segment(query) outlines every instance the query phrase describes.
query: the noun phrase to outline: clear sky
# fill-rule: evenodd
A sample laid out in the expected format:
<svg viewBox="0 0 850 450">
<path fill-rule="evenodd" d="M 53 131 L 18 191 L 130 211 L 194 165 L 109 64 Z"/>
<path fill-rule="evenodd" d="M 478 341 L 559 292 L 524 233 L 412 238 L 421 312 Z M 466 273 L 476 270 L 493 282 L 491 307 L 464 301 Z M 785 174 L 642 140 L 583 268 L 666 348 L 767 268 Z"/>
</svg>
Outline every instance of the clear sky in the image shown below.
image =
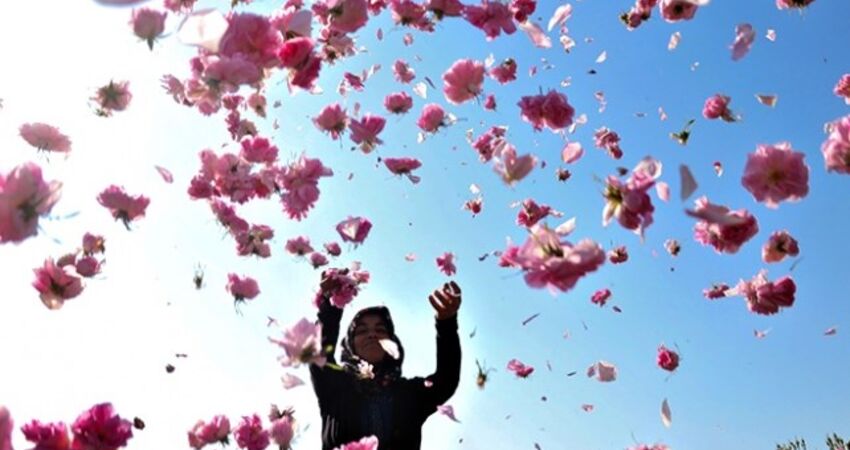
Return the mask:
<svg viewBox="0 0 850 450">
<path fill-rule="evenodd" d="M 0 402 L 7 405 L 19 424 L 32 418 L 69 421 L 97 402 L 112 401 L 121 415 L 142 417 L 149 426 L 132 440 L 129 448 L 181 448 L 193 423 L 217 415 L 265 414 L 271 403 L 294 406 L 302 430 L 295 449 L 319 449 L 320 415 L 310 385 L 284 391 L 267 315 L 288 326 L 315 313 L 310 301 L 320 273 L 282 250 L 287 239 L 304 234 L 316 245 L 338 238 L 333 226 L 350 215 L 368 217 L 375 227 L 360 248 L 345 247 L 335 266 L 360 260 L 373 279 L 343 316 L 344 327 L 355 309 L 381 303 L 390 307 L 407 354 L 405 375 L 426 375 L 434 369 L 434 329 L 427 294 L 447 280 L 433 261 L 446 250 L 455 253 L 464 299 L 459 318 L 464 356 L 461 385 L 451 401 L 461 425 L 434 415 L 424 427 L 423 449 L 531 448 L 536 441 L 544 449 L 621 449 L 639 442 L 660 442 L 685 450 L 769 448 L 794 436 L 817 442 L 828 432 L 850 433 L 847 267 L 850 177 L 826 173 L 820 150 L 824 123 L 850 113 L 831 88 L 850 67 L 850 2 L 818 0 L 803 13 L 776 10 L 773 0 L 717 0 L 699 10 L 693 21 L 669 25 L 658 15 L 631 33 L 617 21 L 631 0 L 577 0 L 568 27 L 578 46 L 568 55 L 559 48 L 555 30 L 551 50 L 536 49 L 522 32 L 487 42 L 483 33 L 461 20 L 445 20 L 432 35 L 412 31 L 416 41 L 408 48 L 386 12 L 356 34 L 365 51 L 321 72 L 322 95 L 289 94 L 278 76 L 267 87 L 268 100 L 283 102 L 258 124 L 262 134 L 273 138 L 285 162 L 304 152 L 332 167 L 336 176 L 320 181 L 321 198 L 305 221 L 288 220 L 275 201 L 249 203 L 238 212 L 249 221 L 275 228 L 271 259 L 241 258 L 205 203 L 190 200 L 185 189 L 199 167 L 198 150 L 231 145 L 221 116 L 206 117 L 174 103 L 158 85 L 163 73 L 187 78 L 190 50 L 170 35 L 150 50 L 130 33 L 128 9 L 103 8 L 88 0 L 34 0 L 4 3 L 0 16 L 3 68 L 0 72 L 0 171 L 32 159 L 65 185 L 54 216 L 80 212 L 72 219 L 43 221 L 39 237 L 0 248 L 0 365 Z M 320 133 L 308 119 L 333 100 L 382 115 L 385 94 L 411 88 L 392 79 L 391 66 L 396 57 L 410 61 L 420 82 L 426 75 L 441 88 L 441 74 L 458 58 L 486 59 L 517 59 L 519 80 L 503 87 L 488 79 L 484 91 L 497 95 L 498 111 L 489 113 L 473 102 L 451 107 L 438 90 L 429 89 L 427 101 L 413 94 L 415 108 L 403 118 L 388 117 L 383 146 L 367 156 Z M 566 294 L 528 288 L 520 275 L 477 256 L 525 238 L 510 203 L 532 197 L 578 219 L 574 239 L 589 237 L 606 247 L 626 244 L 632 257 L 625 265 L 605 265 Z M 678 193 L 677 165 L 688 163 L 700 186 L 690 202 L 652 200 L 658 211 L 644 241 L 616 224 L 602 228 L 602 179 L 620 165 L 630 168 L 648 154 L 665 163 L 663 178 Z M 709 303 L 700 292 L 714 282 L 749 279 L 763 267 L 759 250 L 772 231 L 787 228 L 800 242 L 801 257 L 768 267 L 771 279 L 791 273 L 798 286 L 795 306 L 771 317 L 752 315 L 739 297 Z M 759 144 L 785 141 L 804 153 L 811 172 L 809 197 L 770 211 L 739 184 L 746 157 Z M 76 248 L 85 231 L 106 235 L 107 251 L 104 272 L 58 312 L 45 310 L 31 286 L 33 267 Z M 555 180 L 563 138 L 548 131 L 536 132 L 520 118 L 517 100 L 542 89 L 558 88 L 589 122 L 569 138 L 583 143 L 586 152 L 565 184 Z M 699 196 L 756 214 L 761 231 L 735 255 L 720 255 L 692 240 L 693 221 L 682 213 Z M 493 125 L 508 125 L 508 137 L 521 153 L 531 152 L 549 164 L 510 189 L 465 143 L 466 129 L 478 135 Z M 128 231 L 95 202 L 96 194 L 113 182 L 152 199 L 146 216 Z M 73 149 L 68 159 L 38 155 L 17 134 L 20 124 L 36 121 L 54 124 L 71 137 Z M 96 117 L 86 99 L 111 79 L 129 79 L 134 97 L 128 110 L 107 119 Z M 439 102 L 462 121 L 417 145 L 415 119 L 427 102 Z M 258 279 L 262 293 L 237 316 L 225 287 L 227 272 L 250 275 Z M 715 93 L 727 94 L 743 121 L 731 124 L 701 119 L 704 100 Z M 625 157 L 617 163 L 592 145 L 593 129 L 606 125 L 620 133 Z M 421 158 L 420 185 L 392 176 L 376 157 Z M 376 63 L 383 65 L 361 91 L 341 100 L 335 89 L 344 71 L 358 73 Z M 737 23 L 752 23 L 758 35 L 749 56 L 733 63 L 729 49 Z M 671 376 L 654 365 L 657 345 L 677 346 L 682 366 Z M 601 359 L 618 365 L 618 380 L 604 385 L 583 375 L 589 365 Z M 476 217 L 461 209 L 473 182 L 482 188 L 485 210 Z M 590 304 L 591 293 L 607 286 L 622 314 Z M 496 369 L 484 391 L 475 387 L 475 358 Z M 513 357 L 537 368 L 528 379 L 517 379 L 504 368 Z M 698 119 L 686 148 L 667 137 L 691 118 Z M 544 26 L 559 3 L 540 0 L 533 19 Z M 665 397 L 673 410 L 672 428 L 663 427 L 658 412 Z M 206 287 L 196 291 L 191 280 L 197 263 L 204 266 Z M 662 247 L 667 238 L 679 239 L 683 251 L 674 259 Z M 245 10 L 269 13 L 281 2 L 259 0 Z M 757 93 L 779 94 L 773 110 L 754 100 Z M 173 171 L 175 184 L 165 184 L 155 170 L 155 163 Z M 667 51 L 668 37 L 677 30 L 683 35 L 678 49 Z M 608 109 L 599 114 L 596 91 L 604 91 Z M 715 159 L 726 167 L 721 178 L 713 173 Z M 777 30 L 775 43 L 764 38 L 768 27 Z M 199 4 L 224 8 L 229 2 L 218 0 Z M 179 21 L 171 16 L 166 28 L 173 33 Z M 771 330 L 763 340 L 754 338 L 755 330 Z M 822 335 L 829 326 L 839 329 L 835 336 Z M 670 117 L 659 121 L 659 105 Z M 15 446 L 27 448 L 18 432 Z M 606 50 L 606 62 L 594 62 Z"/>
</svg>

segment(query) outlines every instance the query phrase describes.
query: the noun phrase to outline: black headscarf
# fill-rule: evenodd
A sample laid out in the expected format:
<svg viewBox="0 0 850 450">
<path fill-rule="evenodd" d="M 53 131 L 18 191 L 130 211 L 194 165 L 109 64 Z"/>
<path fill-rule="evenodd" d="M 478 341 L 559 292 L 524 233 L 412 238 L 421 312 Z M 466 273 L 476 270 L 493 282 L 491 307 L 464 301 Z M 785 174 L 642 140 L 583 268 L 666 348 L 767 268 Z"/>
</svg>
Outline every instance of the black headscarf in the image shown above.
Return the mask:
<svg viewBox="0 0 850 450">
<path fill-rule="evenodd" d="M 356 313 L 349 326 L 346 335 L 342 341 L 341 363 L 347 372 L 354 373 L 359 373 L 358 365 L 362 360 L 355 352 L 353 346 L 355 329 L 365 315 L 374 315 L 380 317 L 386 327 L 390 339 L 398 346 L 399 358 L 394 360 L 388 353 L 381 363 L 373 365 L 373 371 L 375 375 L 374 381 L 381 385 L 385 385 L 400 378 L 402 365 L 405 353 L 402 345 L 395 333 L 394 325 L 388 308 L 381 306 L 376 306 L 363 309 Z"/>
</svg>

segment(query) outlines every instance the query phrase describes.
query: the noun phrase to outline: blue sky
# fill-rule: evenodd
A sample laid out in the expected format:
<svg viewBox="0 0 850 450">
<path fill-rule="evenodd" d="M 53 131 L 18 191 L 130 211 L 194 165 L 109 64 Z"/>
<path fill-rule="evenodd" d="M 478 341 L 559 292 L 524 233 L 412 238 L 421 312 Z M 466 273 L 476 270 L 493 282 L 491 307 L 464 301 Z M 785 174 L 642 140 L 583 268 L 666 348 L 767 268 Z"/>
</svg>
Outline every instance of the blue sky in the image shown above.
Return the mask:
<svg viewBox="0 0 850 450">
<path fill-rule="evenodd" d="M 266 412 L 269 404 L 294 405 L 303 431 L 296 448 L 318 448 L 320 419 L 309 385 L 284 392 L 266 315 L 288 325 L 315 314 L 309 302 L 319 277 L 307 262 L 283 254 L 285 239 L 305 234 L 317 245 L 337 237 L 333 225 L 351 215 L 368 217 L 375 225 L 364 246 L 345 248 L 338 265 L 360 260 L 374 278 L 350 308 L 389 305 L 407 354 L 405 375 L 425 375 L 434 369 L 434 330 L 427 294 L 447 280 L 433 261 L 445 251 L 455 252 L 464 299 L 460 319 L 464 357 L 461 385 L 451 402 L 462 425 L 435 415 L 425 426 L 423 448 L 524 448 L 609 449 L 662 441 L 674 449 L 767 448 L 798 435 L 815 442 L 828 432 L 849 432 L 850 410 L 845 393 L 850 354 L 847 344 L 848 282 L 842 269 L 848 247 L 843 236 L 850 224 L 846 206 L 849 178 L 825 172 L 820 151 L 824 123 L 850 113 L 831 88 L 850 67 L 847 50 L 850 3 L 820 0 L 802 13 L 777 10 L 772 1 L 714 2 L 700 9 L 693 21 L 669 25 L 658 15 L 631 33 L 617 19 L 631 1 L 575 1 L 573 17 L 567 24 L 578 45 L 569 55 L 556 46 L 537 50 L 521 32 L 486 42 L 483 33 L 460 20 L 445 20 L 432 35 L 413 32 L 415 44 L 403 46 L 404 33 L 384 14 L 358 33 L 358 43 L 369 51 L 322 70 L 323 95 L 289 95 L 277 76 L 268 87 L 268 100 L 283 102 L 259 128 L 280 147 L 283 161 L 305 152 L 332 167 L 336 176 L 320 181 L 322 197 L 304 222 L 287 220 L 276 202 L 255 202 L 238 210 L 251 222 L 272 225 L 276 233 L 270 260 L 240 258 L 204 203 L 191 201 L 184 191 L 199 166 L 197 151 L 229 140 L 221 116 L 206 118 L 176 104 L 160 89 L 158 80 L 164 72 L 186 77 L 191 50 L 170 36 L 151 52 L 128 31 L 129 10 L 101 8 L 90 2 L 45 1 L 8 4 L 0 20 L 0 39 L 10 43 L 7 68 L 0 74 L 2 171 L 28 159 L 42 162 L 47 176 L 65 182 L 56 215 L 80 211 L 76 219 L 45 221 L 40 237 L 0 249 L 5 293 L 0 305 L 0 341 L 7 343 L 0 397 L 17 419 L 69 420 L 96 402 L 112 401 L 122 415 L 144 417 L 149 427 L 132 440 L 129 448 L 174 448 L 185 443 L 185 432 L 198 419 Z M 487 79 L 484 90 L 497 96 L 498 112 L 486 112 L 473 102 L 453 107 L 434 89 L 403 118 L 388 117 L 383 146 L 368 157 L 322 135 L 309 121 L 325 104 L 342 99 L 334 91 L 345 70 L 357 73 L 377 62 L 384 67 L 344 102 L 381 115 L 384 94 L 411 88 L 393 81 L 390 65 L 398 57 L 410 62 L 420 82 L 426 75 L 441 87 L 440 75 L 458 58 L 486 59 L 491 52 L 499 62 L 508 56 L 519 61 L 518 81 L 502 86 Z M 758 217 L 761 232 L 734 255 L 720 255 L 692 240 L 693 221 L 682 213 L 692 203 L 654 201 L 657 211 L 644 241 L 615 224 L 603 229 L 600 179 L 649 155 L 665 163 L 663 178 L 678 193 L 677 165 L 688 164 L 700 185 L 697 193 L 734 209 L 746 208 Z M 527 198 L 548 204 L 579 221 L 573 240 L 590 237 L 604 246 L 627 245 L 631 258 L 624 266 L 605 265 L 565 295 L 528 288 L 517 273 L 476 257 L 524 238 L 510 203 Z M 714 282 L 749 279 L 763 267 L 759 250 L 772 231 L 786 228 L 800 241 L 802 259 L 792 273 L 798 287 L 795 306 L 772 317 L 753 315 L 739 297 L 708 303 L 700 291 Z M 771 210 L 755 202 L 739 183 L 746 156 L 757 144 L 785 141 L 804 153 L 812 175 L 807 199 Z M 75 247 L 85 230 L 105 234 L 108 251 L 104 275 L 60 311 L 46 311 L 30 285 L 32 268 Z M 583 143 L 586 152 L 565 184 L 555 180 L 563 138 L 521 122 L 516 101 L 541 89 L 559 89 L 589 122 L 569 138 Z M 506 186 L 464 141 L 467 128 L 478 135 L 493 125 L 508 125 L 508 137 L 521 153 L 530 152 L 549 163 L 512 188 Z M 152 197 L 148 215 L 128 232 L 94 201 L 97 193 L 112 182 Z M 68 160 L 38 157 L 17 135 L 17 126 L 31 120 L 55 124 L 72 138 L 74 149 Z M 85 101 L 94 89 L 112 78 L 130 80 L 135 95 L 129 110 L 109 119 L 94 117 Z M 428 102 L 438 102 L 463 120 L 419 145 L 416 141 L 418 111 Z M 224 287 L 228 271 L 257 277 L 262 293 L 236 317 Z M 701 119 L 702 102 L 715 92 L 729 95 L 743 122 L 731 124 Z M 421 158 L 420 185 L 391 176 L 376 156 Z M 620 134 L 625 157 L 617 163 L 592 145 L 593 129 L 606 125 Z M 750 55 L 733 63 L 729 49 L 737 23 L 752 23 L 758 35 Z M 678 347 L 683 363 L 672 377 L 655 366 L 655 349 L 660 343 Z M 618 380 L 604 385 L 583 375 L 586 368 L 601 358 L 618 365 Z M 482 188 L 485 210 L 476 218 L 461 209 L 473 182 Z M 622 315 L 589 304 L 592 292 L 609 287 Z M 497 369 L 484 391 L 475 386 L 475 358 Z M 517 379 L 504 368 L 513 357 L 537 367 L 528 379 Z M 668 138 L 691 118 L 698 119 L 686 148 Z M 534 19 L 544 25 L 559 3 L 540 0 Z M 196 292 L 190 280 L 197 262 L 205 266 L 206 288 Z M 671 403 L 674 425 L 664 429 L 658 414 L 664 397 Z M 678 238 L 683 250 L 674 260 L 662 248 L 666 238 Z M 776 109 L 757 104 L 755 93 L 778 93 Z M 771 279 L 790 273 L 793 260 L 768 267 Z M 163 184 L 152 165 L 169 167 L 176 183 Z M 259 0 L 247 10 L 268 12 L 279 3 Z M 669 35 L 681 31 L 683 41 L 675 51 L 667 51 Z M 598 114 L 595 91 L 605 91 L 607 110 Z M 726 172 L 718 178 L 711 167 L 714 160 L 722 161 Z M 754 339 L 753 329 L 771 329 L 765 340 Z M 776 43 L 763 38 L 769 27 L 777 31 Z M 670 115 L 668 121 L 658 121 L 659 105 Z M 178 368 L 171 376 L 162 369 L 169 361 Z M 174 352 L 190 353 L 188 359 L 174 361 Z M 521 322 L 535 312 L 541 315 L 524 327 Z M 822 336 L 832 325 L 838 327 L 837 336 Z M 596 405 L 591 414 L 580 410 L 583 403 Z M 593 62 L 605 50 L 607 62 Z M 558 86 L 568 76 L 572 86 Z"/>
</svg>

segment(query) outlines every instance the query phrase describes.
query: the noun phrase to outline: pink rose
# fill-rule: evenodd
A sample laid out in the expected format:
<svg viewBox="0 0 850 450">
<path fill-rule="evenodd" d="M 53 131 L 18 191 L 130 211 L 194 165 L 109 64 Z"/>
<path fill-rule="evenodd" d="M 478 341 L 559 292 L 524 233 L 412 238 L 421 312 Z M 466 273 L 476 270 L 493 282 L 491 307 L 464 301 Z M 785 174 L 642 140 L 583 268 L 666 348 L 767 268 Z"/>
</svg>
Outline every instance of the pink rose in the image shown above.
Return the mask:
<svg viewBox="0 0 850 450">
<path fill-rule="evenodd" d="M 37 420 L 24 425 L 21 429 L 27 441 L 32 442 L 36 446 L 31 450 L 70 450 L 71 446 L 71 442 L 66 424 L 62 422 L 54 423 L 43 423 Z M 4 447 L 0 444 L 0 450 Z"/>
<path fill-rule="evenodd" d="M 94 406 L 76 419 L 71 428 L 73 435 L 72 450 L 116 450 L 127 445 L 127 441 L 133 437 L 131 422 L 122 418 L 116 414 L 110 403 L 102 403 Z"/>
<path fill-rule="evenodd" d="M 463 13 L 466 20 L 475 27 L 481 29 L 485 34 L 488 41 L 492 40 L 499 36 L 503 30 L 507 34 L 513 34 L 517 29 L 514 23 L 513 14 L 507 5 L 497 0 L 482 0 L 480 5 L 467 4 Z"/>
<path fill-rule="evenodd" d="M 114 218 L 122 221 L 129 231 L 129 223 L 145 215 L 145 211 L 150 202 L 149 198 L 142 195 L 136 196 L 131 196 L 126 193 L 123 188 L 115 185 L 111 185 L 99 194 L 97 199 L 100 204 L 108 209 Z"/>
<path fill-rule="evenodd" d="M 308 37 L 298 37 L 286 40 L 280 48 L 278 55 L 282 65 L 287 68 L 296 69 L 304 66 L 313 51 L 314 45 L 313 41 Z"/>
<path fill-rule="evenodd" d="M 15 168 L 7 175 L 0 174 L 0 243 L 12 242 L 17 243 L 37 234 L 38 224 L 38 218 L 48 215 L 60 197 L 61 182 L 55 181 L 48 183 L 43 180 L 41 168 L 33 163 L 26 163 Z"/>
<path fill-rule="evenodd" d="M 661 0 L 659 6 L 662 16 L 667 22 L 675 22 L 683 20 L 689 20 L 693 18 L 699 6 L 697 3 L 692 0 Z"/>
<path fill-rule="evenodd" d="M 227 291 L 231 293 L 237 302 L 254 299 L 260 292 L 257 281 L 250 277 L 241 277 L 233 273 L 228 273 L 228 282 L 226 286 Z"/>
<path fill-rule="evenodd" d="M 454 263 L 454 259 L 455 255 L 450 252 L 445 252 L 443 255 L 436 258 L 436 263 L 439 268 L 445 275 L 450 276 L 454 275 L 456 272 L 456 267 Z"/>
<path fill-rule="evenodd" d="M 218 54 L 223 57 L 235 57 L 240 56 L 260 69 L 276 67 L 280 65 L 278 54 L 284 39 L 278 30 L 273 27 L 268 17 L 251 13 L 231 13 L 228 18 L 228 28 L 219 41 Z"/>
<path fill-rule="evenodd" d="M 285 248 L 288 252 L 294 255 L 301 256 L 313 252 L 313 248 L 310 244 L 309 238 L 305 236 L 299 236 L 292 239 L 287 240 Z"/>
<path fill-rule="evenodd" d="M 516 79 L 517 64 L 514 59 L 508 58 L 498 65 L 490 69 L 489 75 L 501 84 L 505 84 Z"/>
<path fill-rule="evenodd" d="M 456 61 L 442 76 L 444 83 L 443 91 L 446 98 L 449 102 L 456 105 L 477 97 L 480 93 L 484 79 L 485 69 L 483 64 L 477 61 L 466 59 L 462 59 Z"/>
<path fill-rule="evenodd" d="M 239 448 L 250 450 L 263 450 L 269 446 L 270 442 L 269 432 L 263 429 L 262 420 L 257 414 L 250 416 L 243 416 L 243 419 L 234 431 L 234 436 Z"/>
<path fill-rule="evenodd" d="M 129 89 L 129 82 L 125 81 L 115 82 L 110 80 L 109 84 L 99 88 L 92 100 L 98 104 L 98 115 L 109 117 L 113 111 L 122 111 L 126 109 L 132 99 L 132 95 Z"/>
<path fill-rule="evenodd" d="M 796 8 L 801 9 L 806 7 L 810 4 L 816 0 L 776 0 L 776 5 L 779 10 L 785 9 Z"/>
<path fill-rule="evenodd" d="M 524 120 L 532 124 L 535 130 L 541 130 L 544 126 L 549 127 L 553 132 L 564 128 L 571 124 L 573 120 L 574 110 L 568 102 L 567 98 L 564 94 L 551 90 L 547 94 L 543 95 L 527 96 L 523 96 L 518 104 L 521 110 L 521 115 Z"/>
<path fill-rule="evenodd" d="M 850 114 L 836 121 L 831 124 L 831 130 L 827 139 L 822 145 L 821 150 L 824 157 L 826 168 L 828 172 L 837 172 L 843 174 L 850 174 Z"/>
<path fill-rule="evenodd" d="M 400 82 L 405 84 L 411 82 L 415 77 L 415 71 L 403 60 L 399 59 L 394 62 L 393 67 L 393 71 L 395 79 Z"/>
<path fill-rule="evenodd" d="M 335 450 L 377 450 L 379 443 L 378 438 L 374 436 L 370 436 L 361 439 L 358 441 L 352 442 L 336 448 Z"/>
<path fill-rule="evenodd" d="M 386 121 L 384 118 L 373 114 L 365 114 L 360 120 L 352 119 L 349 123 L 349 128 L 351 132 L 350 137 L 354 143 L 359 144 L 361 151 L 366 154 L 370 153 L 376 146 L 384 142 L 377 136 L 383 131 Z"/>
<path fill-rule="evenodd" d="M 696 240 L 704 245 L 711 245 L 719 253 L 735 254 L 741 246 L 757 234 L 759 229 L 757 219 L 745 209 L 730 211 L 727 207 L 710 203 L 707 197 L 704 196 L 696 200 L 696 209 L 686 211 L 690 216 L 702 219 L 694 226 L 694 236 Z"/>
<path fill-rule="evenodd" d="M 284 367 L 291 367 L 296 368 L 303 364 L 316 364 L 322 367 L 325 363 L 326 357 L 321 346 L 321 326 L 303 318 L 293 326 L 284 330 L 282 338 L 278 340 L 270 338 L 270 342 L 278 345 L 285 353 L 277 358 Z"/>
<path fill-rule="evenodd" d="M 11 438 L 14 427 L 14 422 L 8 409 L 4 406 L 0 405 L 0 450 L 13 450 L 12 445 Z"/>
<path fill-rule="evenodd" d="M 679 355 L 675 352 L 669 349 L 662 344 L 658 349 L 656 361 L 659 367 L 672 373 L 679 365 Z"/>
<path fill-rule="evenodd" d="M 753 312 L 758 314 L 767 315 L 776 314 L 782 307 L 789 307 L 793 305 L 795 298 L 796 286 L 793 280 L 788 276 L 783 277 L 776 281 L 769 281 L 766 276 L 766 271 L 763 270 L 752 279 L 748 281 L 741 280 L 734 290 L 737 294 L 743 296 L 747 302 L 748 309 Z"/>
<path fill-rule="evenodd" d="M 757 201 L 765 203 L 768 208 L 777 208 L 781 201 L 798 201 L 808 194 L 808 186 L 809 170 L 804 161 L 805 154 L 793 150 L 788 142 L 784 142 L 774 145 L 759 145 L 756 151 L 748 155 L 747 161 L 742 179 L 742 184 L 754 197 Z"/>
<path fill-rule="evenodd" d="M 47 258 L 42 267 L 33 270 L 36 278 L 32 285 L 39 293 L 42 301 L 47 308 L 53 310 L 61 308 L 65 300 L 68 300 L 76 297 L 83 291 L 83 286 L 80 278 L 72 275 L 65 271 L 65 269 L 56 265 L 52 258 Z"/>
<path fill-rule="evenodd" d="M 441 21 L 443 17 L 457 17 L 463 14 L 464 6 L 459 0 L 425 0 L 425 7 L 428 11 L 432 11 L 437 19 Z"/>
<path fill-rule="evenodd" d="M 313 5 L 313 11 L 321 21 L 331 29 L 343 33 L 352 33 L 357 31 L 367 23 L 368 19 L 368 5 L 366 0 L 320 0 Z"/>
<path fill-rule="evenodd" d="M 734 114 L 727 108 L 732 98 L 720 94 L 716 94 L 706 100 L 702 113 L 705 118 L 710 119 L 715 119 L 720 118 L 728 122 L 733 122 L 736 120 Z"/>
<path fill-rule="evenodd" d="M 324 107 L 317 117 L 313 117 L 313 122 L 321 131 L 329 133 L 332 139 L 335 140 L 344 132 L 348 124 L 348 118 L 344 109 L 338 103 L 334 103 Z"/>
<path fill-rule="evenodd" d="M 413 100 L 406 92 L 395 92 L 387 95 L 384 100 L 384 106 L 390 113 L 397 114 L 405 114 L 413 107 Z"/>
<path fill-rule="evenodd" d="M 89 278 L 100 273 L 101 266 L 101 262 L 92 256 L 84 256 L 77 260 L 75 264 L 75 268 L 78 274 L 83 277 Z"/>
<path fill-rule="evenodd" d="M 421 163 L 418 159 L 412 158 L 384 158 L 384 162 L 386 166 L 393 174 L 406 176 L 415 184 L 419 182 L 420 178 L 412 174 L 412 171 L 421 167 Z"/>
<path fill-rule="evenodd" d="M 587 377 L 596 377 L 599 382 L 611 382 L 616 380 L 617 374 L 616 366 L 605 361 L 598 361 L 598 362 L 590 366 L 587 371 Z"/>
<path fill-rule="evenodd" d="M 140 9 L 133 9 L 130 24 L 132 25 L 134 34 L 138 37 L 146 41 L 150 49 L 153 50 L 154 41 L 164 32 L 164 28 L 167 12 L 162 12 L 145 7 Z"/>
<path fill-rule="evenodd" d="M 23 124 L 19 129 L 20 136 L 29 144 L 39 150 L 44 151 L 62 153 L 68 153 L 71 149 L 71 143 L 70 139 L 59 131 L 56 127 L 43 123 L 36 122 Z"/>
<path fill-rule="evenodd" d="M 771 235 L 768 241 L 762 248 L 762 260 L 766 263 L 772 263 L 781 261 L 787 256 L 793 257 L 799 255 L 799 249 L 798 242 L 785 230 L 775 232 Z"/>
<path fill-rule="evenodd" d="M 611 296 L 612 294 L 610 290 L 606 288 L 595 291 L 591 298 L 591 302 L 600 306 L 600 307 L 604 307 L 607 301 Z"/>
<path fill-rule="evenodd" d="M 608 257 L 609 261 L 613 264 L 620 264 L 626 262 L 628 259 L 628 254 L 627 250 L 625 246 L 620 246 L 613 249 L 608 252 Z"/>
<path fill-rule="evenodd" d="M 439 127 L 446 125 L 444 121 L 445 117 L 445 113 L 443 109 L 440 105 L 433 103 L 424 106 L 419 118 L 417 121 L 417 126 L 423 131 L 432 133 L 437 131 Z"/>
<path fill-rule="evenodd" d="M 844 99 L 846 104 L 850 105 L 850 73 L 843 75 L 839 80 L 834 88 L 834 94 L 839 97 Z"/>
<path fill-rule="evenodd" d="M 340 255 L 341 253 L 341 249 L 338 243 L 336 242 L 330 242 L 324 244 L 325 251 L 330 255 L 335 257 Z"/>
</svg>

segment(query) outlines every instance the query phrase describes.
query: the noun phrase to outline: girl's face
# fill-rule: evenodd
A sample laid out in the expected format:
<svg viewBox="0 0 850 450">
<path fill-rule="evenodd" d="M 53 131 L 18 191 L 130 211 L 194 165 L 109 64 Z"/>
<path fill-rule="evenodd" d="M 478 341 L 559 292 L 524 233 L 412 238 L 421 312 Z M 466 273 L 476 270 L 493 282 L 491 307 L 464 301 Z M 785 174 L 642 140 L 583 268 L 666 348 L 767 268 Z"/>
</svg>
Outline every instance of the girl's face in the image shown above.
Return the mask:
<svg viewBox="0 0 850 450">
<path fill-rule="evenodd" d="M 354 329 L 354 339 L 353 343 L 355 352 L 360 358 L 371 364 L 376 364 L 382 361 L 385 356 L 385 352 L 379 342 L 382 339 L 387 339 L 390 337 L 384 321 L 378 315 L 364 315 Z"/>
</svg>

